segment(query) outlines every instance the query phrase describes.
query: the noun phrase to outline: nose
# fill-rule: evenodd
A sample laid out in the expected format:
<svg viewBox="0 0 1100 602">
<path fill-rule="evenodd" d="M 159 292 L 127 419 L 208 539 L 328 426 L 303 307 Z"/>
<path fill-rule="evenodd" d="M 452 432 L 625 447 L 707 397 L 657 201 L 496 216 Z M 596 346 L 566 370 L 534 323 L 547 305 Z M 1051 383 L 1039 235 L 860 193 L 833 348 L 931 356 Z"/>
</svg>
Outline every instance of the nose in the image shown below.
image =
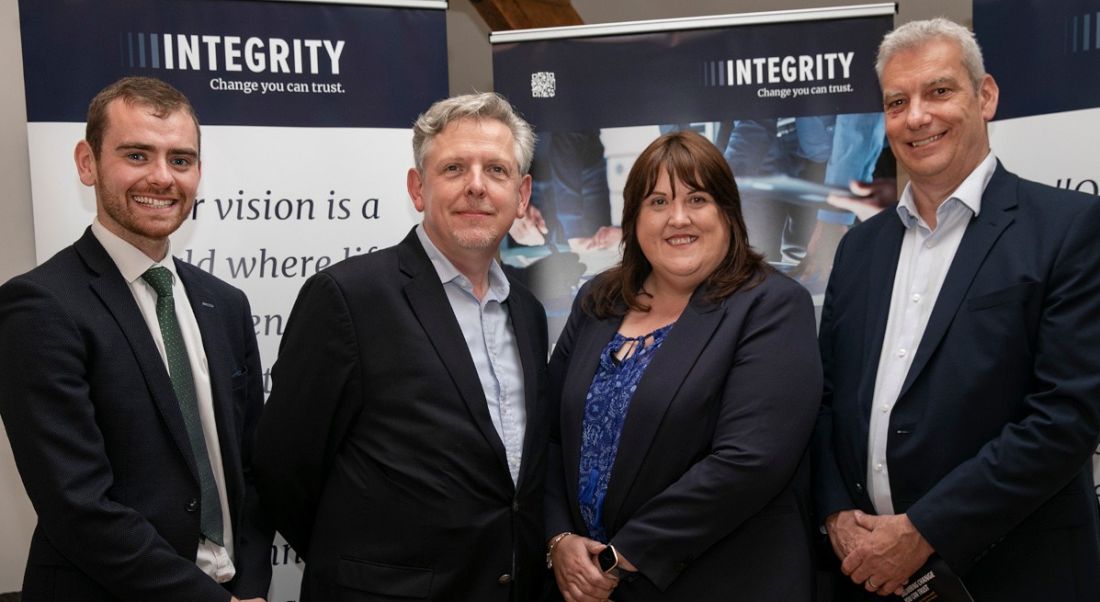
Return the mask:
<svg viewBox="0 0 1100 602">
<path fill-rule="evenodd" d="M 157 188 L 168 188 L 173 182 L 173 177 L 171 168 L 168 164 L 168 159 L 157 159 L 149 163 L 149 170 L 146 177 L 147 181 L 153 186 Z"/>
<path fill-rule="evenodd" d="M 923 103 L 919 100 L 913 100 L 908 104 L 906 115 L 906 124 L 909 129 L 917 130 L 931 122 L 931 116 L 923 107 Z"/>
<path fill-rule="evenodd" d="M 484 174 L 479 169 L 471 169 L 466 184 L 466 195 L 479 198 L 485 195 L 485 189 Z"/>
<path fill-rule="evenodd" d="M 686 201 L 682 200 L 677 201 L 672 203 L 669 219 L 670 225 L 680 227 L 690 225 L 691 221 L 686 206 Z"/>
</svg>

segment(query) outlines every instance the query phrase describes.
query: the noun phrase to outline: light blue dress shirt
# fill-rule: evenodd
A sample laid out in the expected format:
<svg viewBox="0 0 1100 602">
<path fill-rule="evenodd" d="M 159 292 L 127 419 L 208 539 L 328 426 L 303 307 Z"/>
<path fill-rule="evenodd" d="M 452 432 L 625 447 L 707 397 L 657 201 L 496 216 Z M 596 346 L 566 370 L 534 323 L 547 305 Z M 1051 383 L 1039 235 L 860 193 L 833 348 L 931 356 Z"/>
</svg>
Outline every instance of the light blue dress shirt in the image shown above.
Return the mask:
<svg viewBox="0 0 1100 602">
<path fill-rule="evenodd" d="M 515 335 L 505 303 L 510 292 L 509 282 L 496 261 L 491 262 L 489 273 L 489 286 L 483 299 L 479 300 L 474 293 L 472 284 L 432 242 L 421 224 L 415 230 L 442 283 L 451 307 L 461 329 L 482 386 L 490 418 L 504 446 L 510 475 L 514 483 L 518 481 L 525 435 L 526 417 L 523 371 Z"/>
</svg>

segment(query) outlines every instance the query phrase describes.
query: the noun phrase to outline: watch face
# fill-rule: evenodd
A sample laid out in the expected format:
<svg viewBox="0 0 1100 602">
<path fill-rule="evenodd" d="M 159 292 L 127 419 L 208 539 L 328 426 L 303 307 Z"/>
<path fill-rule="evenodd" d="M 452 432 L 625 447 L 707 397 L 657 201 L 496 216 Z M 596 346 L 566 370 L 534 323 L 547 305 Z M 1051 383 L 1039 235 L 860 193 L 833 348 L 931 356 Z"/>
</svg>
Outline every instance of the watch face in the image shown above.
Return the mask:
<svg viewBox="0 0 1100 602">
<path fill-rule="evenodd" d="M 618 555 L 614 547 L 608 544 L 598 555 L 598 558 L 600 569 L 605 573 L 609 572 L 616 568 L 619 560 Z"/>
</svg>

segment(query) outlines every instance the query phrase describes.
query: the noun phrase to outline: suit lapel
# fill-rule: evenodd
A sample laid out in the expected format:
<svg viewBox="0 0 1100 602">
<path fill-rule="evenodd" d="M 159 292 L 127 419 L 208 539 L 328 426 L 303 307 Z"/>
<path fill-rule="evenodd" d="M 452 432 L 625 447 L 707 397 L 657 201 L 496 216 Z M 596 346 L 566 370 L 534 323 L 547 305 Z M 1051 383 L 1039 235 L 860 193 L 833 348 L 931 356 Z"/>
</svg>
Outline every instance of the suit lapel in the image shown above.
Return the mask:
<svg viewBox="0 0 1100 602">
<path fill-rule="evenodd" d="M 241 485 L 244 477 L 229 467 L 241 467 L 240 450 L 237 444 L 238 438 L 235 428 L 234 403 L 232 392 L 232 375 L 225 372 L 236 365 L 218 312 L 223 310 L 217 307 L 213 293 L 197 279 L 189 277 L 186 265 L 181 269 L 182 262 L 176 258 L 177 271 L 183 283 L 200 331 L 207 362 L 212 395 L 212 400 L 222 458 L 223 471 L 226 476 L 227 498 L 232 501 L 242 499 Z"/>
<path fill-rule="evenodd" d="M 527 417 L 521 465 L 519 483 L 524 481 L 531 463 L 527 460 L 537 455 L 531 446 L 536 444 L 536 437 L 529 436 L 532 426 L 539 428 L 540 409 L 538 405 L 539 399 L 538 374 L 539 362 L 545 365 L 545 348 L 540 349 L 539 338 L 532 330 L 536 325 L 523 318 L 531 312 L 525 300 L 515 294 L 510 294 L 506 302 L 506 306 L 519 352 L 523 375 L 525 412 Z"/>
<path fill-rule="evenodd" d="M 197 482 L 198 475 L 183 419 L 169 376 L 160 354 L 130 290 L 111 258 L 95 238 L 90 229 L 73 245 L 85 262 L 97 275 L 91 282 L 90 286 L 114 318 L 130 345 L 153 400 L 171 436 Z"/>
<path fill-rule="evenodd" d="M 968 225 L 945 279 L 899 395 L 899 399 L 903 398 L 940 343 L 958 310 L 977 273 L 997 239 L 1014 220 L 1011 210 L 1016 207 L 1016 178 L 1004 170 L 1000 162 L 982 197 L 981 212 Z"/>
<path fill-rule="evenodd" d="M 616 524 L 619 511 L 641 469 L 653 438 L 670 404 L 724 317 L 725 311 L 718 311 L 719 305 L 701 301 L 702 287 L 699 287 L 646 369 L 631 400 L 623 428 L 604 504 L 604 526 L 611 532 L 611 526 Z"/>
<path fill-rule="evenodd" d="M 426 334 L 452 379 L 459 394 L 466 405 L 474 422 L 497 457 L 505 475 L 509 474 L 504 446 L 491 420 L 483 390 L 463 335 L 437 273 L 419 242 L 414 229 L 398 247 L 399 265 L 402 272 L 409 278 L 403 290 L 413 312 L 423 327 Z"/>
<path fill-rule="evenodd" d="M 873 396 L 878 364 L 887 325 L 893 288 L 902 242 L 906 229 L 892 210 L 890 216 L 884 216 L 885 222 L 874 239 L 869 272 L 866 276 L 867 296 L 868 294 L 864 345 L 865 353 L 862 359 L 863 372 L 861 376 L 859 392 L 859 401 L 864 416 L 868 416 Z"/>
</svg>

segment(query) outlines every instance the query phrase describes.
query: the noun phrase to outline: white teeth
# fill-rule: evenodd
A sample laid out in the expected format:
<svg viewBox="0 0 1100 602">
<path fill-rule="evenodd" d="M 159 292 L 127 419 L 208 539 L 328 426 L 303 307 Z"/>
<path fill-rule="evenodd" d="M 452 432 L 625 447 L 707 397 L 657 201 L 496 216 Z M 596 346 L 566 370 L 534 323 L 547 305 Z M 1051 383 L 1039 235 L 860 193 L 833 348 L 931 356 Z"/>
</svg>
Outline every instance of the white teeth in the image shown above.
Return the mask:
<svg viewBox="0 0 1100 602">
<path fill-rule="evenodd" d="M 931 143 L 938 140 L 943 137 L 943 134 L 939 134 L 920 141 L 911 142 L 910 145 L 914 147 L 921 147 Z"/>
<path fill-rule="evenodd" d="M 145 206 L 155 208 L 162 208 L 170 206 L 175 202 L 170 199 L 157 199 L 141 196 L 134 196 L 133 200 L 138 203 Z"/>
<path fill-rule="evenodd" d="M 668 238 L 668 243 L 672 245 L 677 245 L 688 244 L 692 242 L 698 238 L 695 236 L 680 236 L 676 237 Z"/>
</svg>

